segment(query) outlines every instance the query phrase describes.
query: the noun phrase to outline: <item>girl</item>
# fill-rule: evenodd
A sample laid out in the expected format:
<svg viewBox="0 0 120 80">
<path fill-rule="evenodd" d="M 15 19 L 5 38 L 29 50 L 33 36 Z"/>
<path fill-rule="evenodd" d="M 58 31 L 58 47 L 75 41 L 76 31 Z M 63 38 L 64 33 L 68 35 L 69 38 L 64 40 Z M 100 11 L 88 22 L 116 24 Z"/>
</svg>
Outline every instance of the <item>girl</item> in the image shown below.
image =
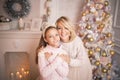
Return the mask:
<svg viewBox="0 0 120 80">
<path fill-rule="evenodd" d="M 41 40 L 42 39 L 43 39 L 42 42 L 45 48 L 38 53 L 38 64 L 41 77 L 41 79 L 39 80 L 68 80 L 67 76 L 69 71 L 68 64 L 69 62 L 64 56 L 68 54 L 62 49 L 62 45 L 60 45 L 60 38 L 57 30 L 54 26 L 50 26 L 48 27 L 47 27 L 43 33 Z"/>
</svg>

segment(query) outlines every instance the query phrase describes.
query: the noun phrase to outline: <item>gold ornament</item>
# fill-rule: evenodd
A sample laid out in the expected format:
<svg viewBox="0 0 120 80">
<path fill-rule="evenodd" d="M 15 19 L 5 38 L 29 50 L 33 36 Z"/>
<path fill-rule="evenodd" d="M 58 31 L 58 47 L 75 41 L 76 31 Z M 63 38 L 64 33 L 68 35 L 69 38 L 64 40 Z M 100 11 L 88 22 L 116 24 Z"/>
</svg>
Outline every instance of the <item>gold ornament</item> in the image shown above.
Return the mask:
<svg viewBox="0 0 120 80">
<path fill-rule="evenodd" d="M 102 68 L 102 71 L 103 73 L 107 73 L 108 70 L 106 68 Z"/>
<path fill-rule="evenodd" d="M 100 24 L 99 27 L 103 29 L 105 25 L 106 24 Z"/>
<path fill-rule="evenodd" d="M 107 57 L 107 56 L 106 52 L 103 52 L 102 55 L 103 57 Z"/>
<path fill-rule="evenodd" d="M 111 63 L 108 63 L 107 66 L 109 69 L 113 66 L 112 65 Z"/>
<path fill-rule="evenodd" d="M 89 56 L 93 55 L 93 51 L 91 50 L 89 50 L 88 53 Z"/>
<path fill-rule="evenodd" d="M 92 42 L 95 40 L 91 37 L 90 39 L 89 37 L 89 41 Z"/>
<path fill-rule="evenodd" d="M 108 6 L 110 4 L 108 3 L 110 2 L 106 1 L 104 2 L 105 6 Z"/>
<path fill-rule="evenodd" d="M 110 54 L 113 55 L 115 54 L 115 51 L 114 50 L 110 50 Z"/>
<path fill-rule="evenodd" d="M 111 33 L 107 33 L 106 36 L 108 37 L 112 37 L 112 34 Z"/>
<path fill-rule="evenodd" d="M 103 28 L 104 28 L 105 24 L 100 24 L 97 28 L 99 32 L 102 32 Z"/>
<path fill-rule="evenodd" d="M 95 64 L 97 66 L 101 65 L 100 64 L 100 61 L 96 61 Z"/>
<path fill-rule="evenodd" d="M 90 25 L 87 25 L 86 27 L 89 31 L 92 27 Z"/>
<path fill-rule="evenodd" d="M 85 16 L 87 14 L 84 12 L 83 11 L 82 16 Z"/>
<path fill-rule="evenodd" d="M 101 50 L 100 47 L 96 47 L 95 51 L 99 52 Z"/>
</svg>

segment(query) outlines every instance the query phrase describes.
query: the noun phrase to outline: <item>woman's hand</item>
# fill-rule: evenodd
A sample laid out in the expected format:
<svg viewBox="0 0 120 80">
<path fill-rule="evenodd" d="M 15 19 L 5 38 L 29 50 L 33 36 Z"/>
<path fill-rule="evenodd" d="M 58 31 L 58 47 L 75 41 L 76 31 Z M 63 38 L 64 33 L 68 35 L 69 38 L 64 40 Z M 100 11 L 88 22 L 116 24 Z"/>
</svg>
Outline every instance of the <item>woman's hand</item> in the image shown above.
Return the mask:
<svg viewBox="0 0 120 80">
<path fill-rule="evenodd" d="M 70 62 L 70 57 L 68 55 L 62 54 L 58 56 L 62 57 L 61 58 L 69 64 Z"/>
<path fill-rule="evenodd" d="M 48 60 L 52 55 L 52 53 L 51 53 L 45 52 L 47 53 L 43 53 L 45 54 L 45 58 Z"/>
</svg>

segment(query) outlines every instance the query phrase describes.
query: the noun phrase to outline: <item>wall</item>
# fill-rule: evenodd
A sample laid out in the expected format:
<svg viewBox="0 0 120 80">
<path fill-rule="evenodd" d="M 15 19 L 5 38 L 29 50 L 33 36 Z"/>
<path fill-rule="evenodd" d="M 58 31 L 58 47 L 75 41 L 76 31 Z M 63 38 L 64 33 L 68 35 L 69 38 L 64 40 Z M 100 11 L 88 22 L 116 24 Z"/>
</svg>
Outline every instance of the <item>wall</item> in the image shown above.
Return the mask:
<svg viewBox="0 0 120 80">
<path fill-rule="evenodd" d="M 113 26 L 114 34 L 115 48 L 116 53 L 120 54 L 120 35 L 119 37 L 120 33 L 120 14 L 119 16 L 120 10 L 120 1 L 118 0 L 110 0 L 112 1 L 112 5 L 113 19 Z"/>
<path fill-rule="evenodd" d="M 62 17 L 60 16 L 65 16 L 69 17 L 72 21 L 74 23 L 78 22 L 78 20 L 79 20 L 82 8 L 85 2 L 85 0 L 73 0 L 75 1 L 71 0 L 61 0 L 63 1 L 59 0 L 52 0 L 51 7 L 52 7 L 51 10 L 51 15 L 49 21 L 50 23 L 54 24 L 57 18 Z"/>
<path fill-rule="evenodd" d="M 15 30 L 17 31 L 0 31 L 0 80 L 6 80 L 5 65 L 4 56 L 6 52 L 27 52 L 29 54 L 30 58 L 30 70 L 31 80 L 35 80 L 39 74 L 38 69 L 38 65 L 35 64 L 35 52 L 36 48 L 38 45 L 40 36 L 40 32 L 26 31 L 21 31 Z M 84 2 L 84 0 L 61 0 L 52 0 L 51 5 L 51 15 L 49 19 L 49 23 L 54 24 L 54 23 L 58 17 L 62 16 L 66 16 L 68 17 L 75 23 L 77 22 L 79 17 L 80 17 L 80 13 Z M 23 19 L 26 21 L 36 18 L 43 18 L 41 17 L 45 14 L 45 10 L 44 3 L 45 5 L 45 0 L 30 0 L 31 5 L 31 9 L 29 15 Z M 4 12 L 3 7 L 4 1 L 6 0 L 0 0 L 0 15 L 3 15 L 7 17 L 9 16 Z M 17 22 L 18 21 L 14 20 L 16 23 L 15 23 L 12 22 L 14 25 L 10 26 L 12 27 L 16 25 L 14 24 L 17 24 Z"/>
</svg>

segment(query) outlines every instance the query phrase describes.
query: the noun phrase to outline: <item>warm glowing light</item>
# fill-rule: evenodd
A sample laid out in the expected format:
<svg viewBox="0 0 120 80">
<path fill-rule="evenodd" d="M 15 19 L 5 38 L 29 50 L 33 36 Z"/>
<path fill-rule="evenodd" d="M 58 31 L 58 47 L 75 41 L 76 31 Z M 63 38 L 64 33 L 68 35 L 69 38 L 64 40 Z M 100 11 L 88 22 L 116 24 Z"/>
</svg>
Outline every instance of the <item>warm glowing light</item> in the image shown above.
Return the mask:
<svg viewBox="0 0 120 80">
<path fill-rule="evenodd" d="M 16 74 L 19 75 L 21 73 L 17 71 Z"/>
<path fill-rule="evenodd" d="M 20 80 L 23 76 L 21 75 L 19 75 Z"/>
<path fill-rule="evenodd" d="M 24 68 L 21 68 L 22 71 L 24 71 Z"/>
</svg>

